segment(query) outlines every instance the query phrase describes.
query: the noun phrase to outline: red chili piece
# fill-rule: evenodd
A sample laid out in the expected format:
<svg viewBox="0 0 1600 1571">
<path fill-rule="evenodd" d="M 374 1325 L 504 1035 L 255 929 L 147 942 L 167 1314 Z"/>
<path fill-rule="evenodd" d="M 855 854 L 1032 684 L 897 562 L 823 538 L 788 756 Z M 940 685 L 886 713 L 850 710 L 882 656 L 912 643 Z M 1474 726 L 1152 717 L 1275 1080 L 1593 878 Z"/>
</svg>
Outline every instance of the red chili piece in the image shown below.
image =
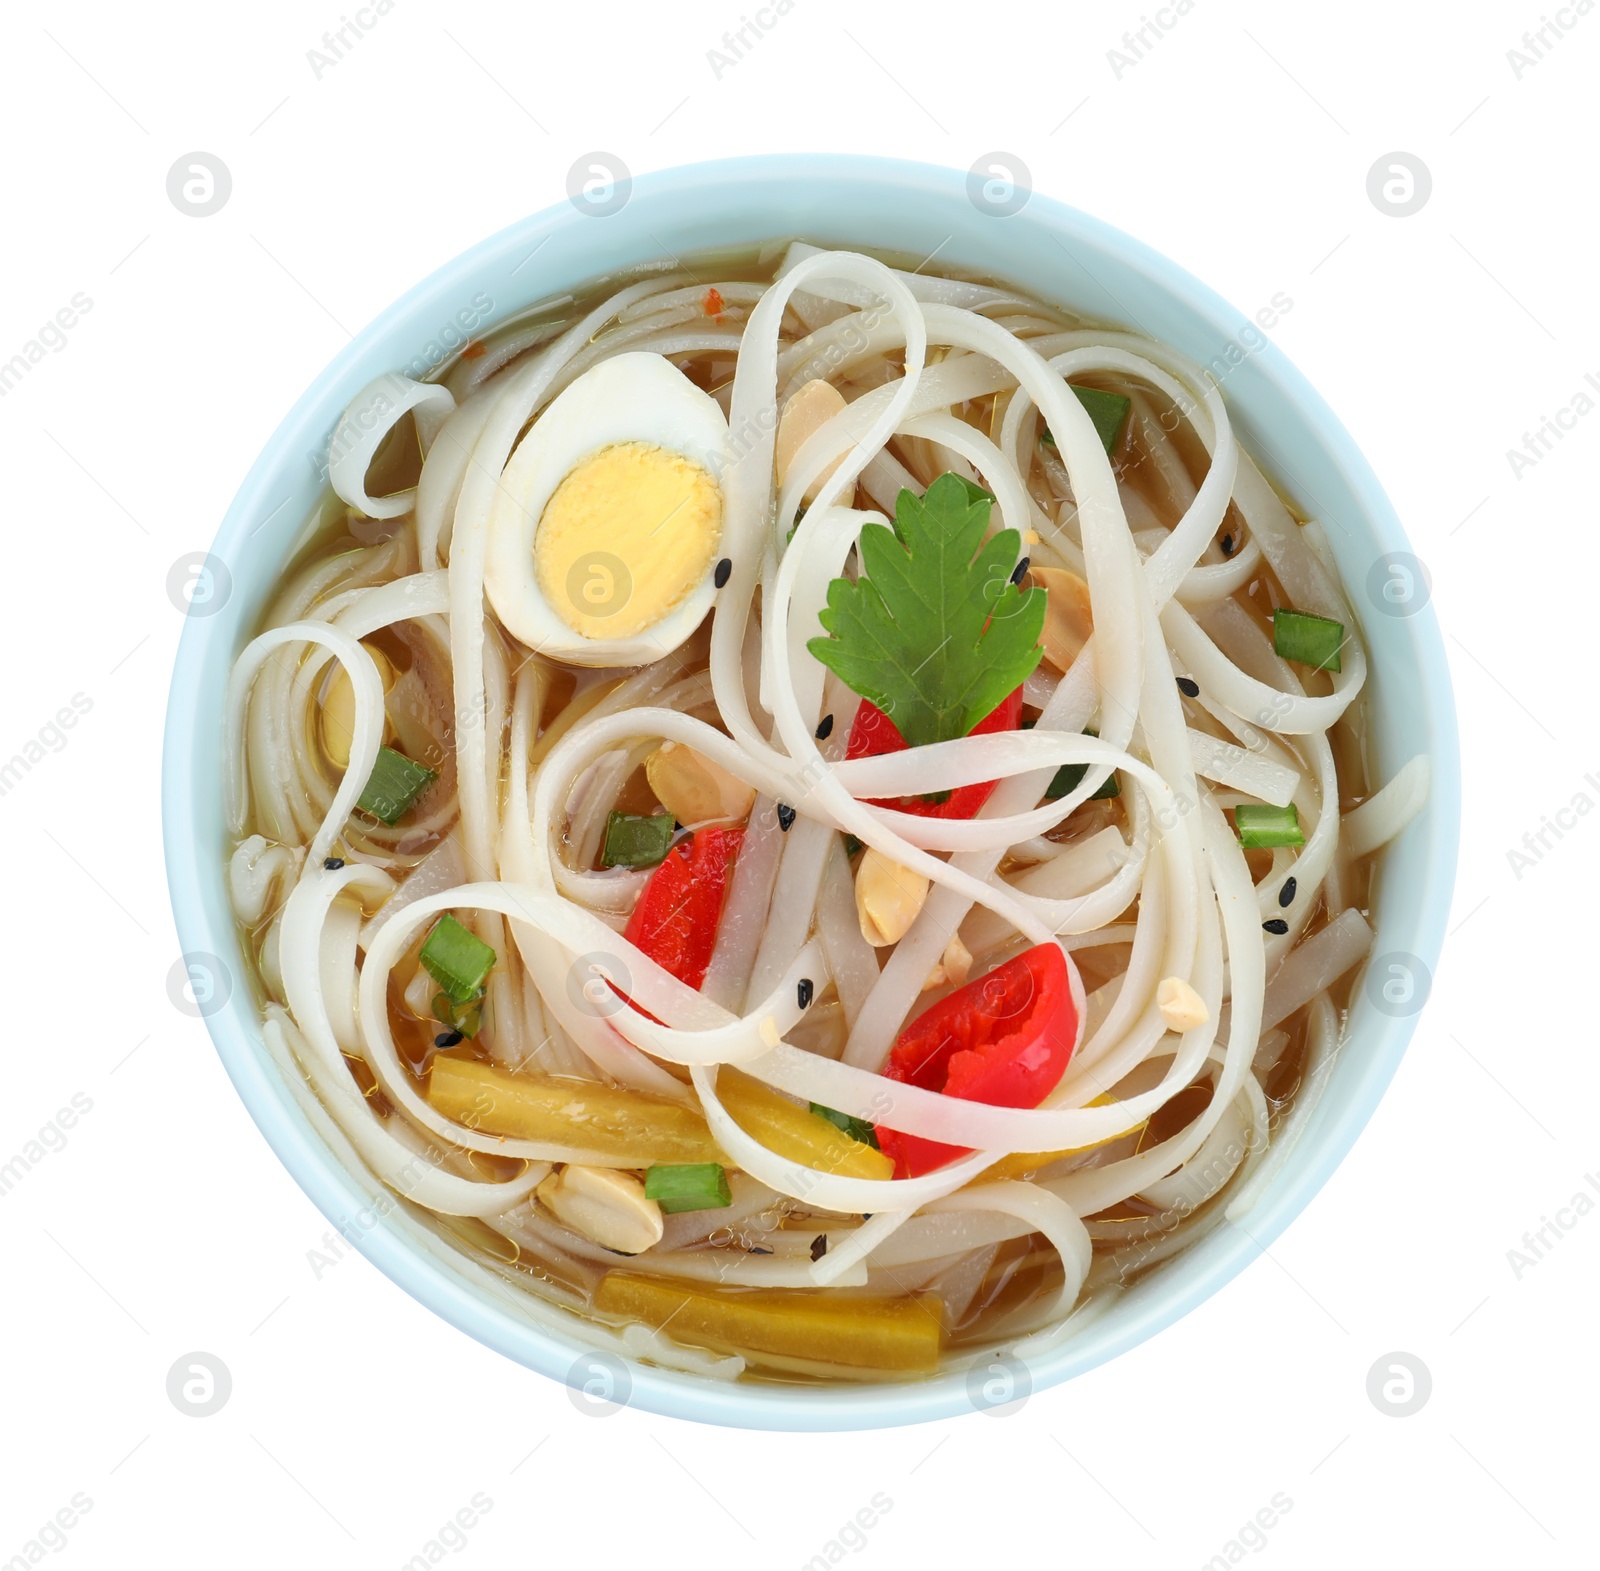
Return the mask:
<svg viewBox="0 0 1600 1571">
<path fill-rule="evenodd" d="M 725 308 L 725 304 L 723 298 L 715 287 L 708 287 L 703 305 L 704 313 L 708 316 L 716 317 L 722 314 Z"/>
<path fill-rule="evenodd" d="M 1064 957 L 1058 944 L 1038 945 L 933 1005 L 902 1030 L 884 1072 L 887 1078 L 972 1101 L 1003 1107 L 1035 1108 L 1062 1079 L 1076 1037 L 1078 1020 Z M 919 1176 L 967 1154 L 969 1150 L 879 1126 L 877 1132 L 880 1148 L 894 1159 L 896 1178 Z"/>
<path fill-rule="evenodd" d="M 847 760 L 904 751 L 908 744 L 889 716 L 864 698 L 856 712 L 847 747 Z M 920 796 L 875 800 L 872 804 L 923 816 L 950 819 L 973 818 L 999 783 L 990 781 L 954 788 L 943 802 Z M 967 734 L 978 735 L 1018 729 L 1020 722 L 1023 690 L 1020 686 Z"/>
<path fill-rule="evenodd" d="M 712 954 L 729 879 L 742 842 L 744 826 L 703 828 L 675 846 L 651 875 L 629 919 L 623 936 L 690 988 L 698 989 L 703 983 Z"/>
</svg>

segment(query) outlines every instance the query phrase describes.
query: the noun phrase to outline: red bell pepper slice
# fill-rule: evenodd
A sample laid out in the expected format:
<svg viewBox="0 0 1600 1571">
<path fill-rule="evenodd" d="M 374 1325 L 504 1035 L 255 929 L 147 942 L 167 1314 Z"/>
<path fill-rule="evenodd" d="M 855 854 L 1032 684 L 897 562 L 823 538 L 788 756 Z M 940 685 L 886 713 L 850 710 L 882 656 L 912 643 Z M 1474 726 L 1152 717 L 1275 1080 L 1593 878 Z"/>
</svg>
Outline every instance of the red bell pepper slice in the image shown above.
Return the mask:
<svg viewBox="0 0 1600 1571">
<path fill-rule="evenodd" d="M 1034 947 L 934 1004 L 902 1030 L 884 1073 L 890 1079 L 993 1106 L 1035 1108 L 1062 1079 L 1076 1038 L 1078 1021 L 1063 951 L 1054 943 Z M 876 1129 L 881 1150 L 895 1161 L 895 1178 L 920 1176 L 967 1154 L 969 1150 L 880 1126 Z"/>
<path fill-rule="evenodd" d="M 715 944 L 722 909 L 732 869 L 745 833 L 742 826 L 702 828 L 673 848 L 647 881 L 625 929 L 623 936 L 687 986 L 698 990 L 704 981 Z"/>
<path fill-rule="evenodd" d="M 919 815 L 948 819 L 974 818 L 999 782 L 987 781 L 954 788 L 942 802 L 923 795 L 875 800 L 870 804 Z M 909 745 L 889 715 L 864 698 L 856 713 L 847 746 L 847 760 L 904 751 Z M 987 734 L 1019 728 L 1024 690 L 1020 686 L 967 734 Z"/>
</svg>

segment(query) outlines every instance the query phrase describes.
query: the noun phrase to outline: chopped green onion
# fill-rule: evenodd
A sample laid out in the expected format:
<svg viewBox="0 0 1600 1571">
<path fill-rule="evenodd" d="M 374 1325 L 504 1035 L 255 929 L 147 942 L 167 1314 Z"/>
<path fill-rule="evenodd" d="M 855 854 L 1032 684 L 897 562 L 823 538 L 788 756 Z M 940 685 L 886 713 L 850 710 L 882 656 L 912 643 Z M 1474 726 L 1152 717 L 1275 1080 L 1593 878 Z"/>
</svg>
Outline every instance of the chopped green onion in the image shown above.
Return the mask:
<svg viewBox="0 0 1600 1571">
<path fill-rule="evenodd" d="M 474 935 L 453 916 L 446 912 L 433 929 L 420 951 L 420 961 L 451 1001 L 460 1005 L 470 1005 L 481 996 L 484 982 L 496 961 L 495 950 Z"/>
<path fill-rule="evenodd" d="M 1235 824 L 1240 845 L 1247 849 L 1267 849 L 1281 847 L 1296 847 L 1304 845 L 1304 837 L 1298 822 L 1297 810 L 1293 804 L 1281 807 L 1265 804 L 1243 804 L 1234 809 Z"/>
<path fill-rule="evenodd" d="M 995 494 L 978 484 L 959 475 L 954 475 L 966 491 L 969 502 L 975 502 L 979 500 L 986 500 L 992 503 L 996 501 Z"/>
<path fill-rule="evenodd" d="M 832 1124 L 852 1139 L 878 1150 L 879 1144 L 875 1129 L 871 1123 L 811 1101 L 809 1105 L 811 1112 Z"/>
<path fill-rule="evenodd" d="M 1275 652 L 1282 658 L 1336 673 L 1342 670 L 1340 653 L 1345 636 L 1344 625 L 1338 621 L 1287 608 L 1278 608 L 1273 613 Z"/>
<path fill-rule="evenodd" d="M 389 826 L 393 826 L 409 811 L 423 791 L 437 779 L 436 772 L 387 747 L 380 747 L 373 770 L 357 803 L 357 808 Z"/>
<path fill-rule="evenodd" d="M 1065 764 L 1060 766 L 1045 791 L 1044 800 L 1053 801 L 1068 795 L 1080 785 L 1089 767 L 1087 763 L 1077 764 Z M 1087 800 L 1092 801 L 1114 799 L 1120 795 L 1120 780 L 1116 771 L 1112 770 L 1105 781 Z M 1027 720 L 1023 722 L 1023 728 L 1032 729 L 1037 721 Z M 1084 734 L 1098 737 L 1098 732 L 1093 728 L 1086 728 Z"/>
<path fill-rule="evenodd" d="M 1132 404 L 1127 396 L 1106 393 L 1098 389 L 1069 384 L 1088 413 L 1108 455 L 1116 448 Z M 1047 427 L 1041 434 L 1040 440 L 1047 446 L 1055 449 L 1058 444 Z"/>
<path fill-rule="evenodd" d="M 475 1037 L 481 1023 L 483 996 L 481 989 L 468 1001 L 459 1003 L 454 1000 L 444 991 L 434 994 L 431 1005 L 434 1018 L 450 1031 L 465 1037 Z"/>
<path fill-rule="evenodd" d="M 725 1169 L 718 1163 L 666 1164 L 650 1166 L 645 1175 L 645 1196 L 658 1202 L 662 1211 L 668 1214 L 725 1207 L 731 1204 L 731 1193 Z"/>
<path fill-rule="evenodd" d="M 628 814 L 613 810 L 609 815 L 600 859 L 602 867 L 647 867 L 659 864 L 667 856 L 675 826 L 673 816 L 665 813 L 644 816 Z"/>
</svg>

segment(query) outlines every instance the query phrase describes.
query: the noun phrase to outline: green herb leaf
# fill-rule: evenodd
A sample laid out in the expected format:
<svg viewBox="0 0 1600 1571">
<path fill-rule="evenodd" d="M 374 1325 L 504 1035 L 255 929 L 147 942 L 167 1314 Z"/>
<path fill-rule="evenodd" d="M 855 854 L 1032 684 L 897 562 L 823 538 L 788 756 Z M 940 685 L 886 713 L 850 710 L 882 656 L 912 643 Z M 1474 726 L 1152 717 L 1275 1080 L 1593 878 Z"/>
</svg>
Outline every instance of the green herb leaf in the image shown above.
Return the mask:
<svg viewBox="0 0 1600 1571">
<path fill-rule="evenodd" d="M 852 1139 L 878 1150 L 879 1144 L 874 1125 L 868 1122 L 811 1101 L 809 1105 L 811 1112 L 832 1124 Z"/>
<path fill-rule="evenodd" d="M 911 747 L 965 736 L 1023 682 L 1038 664 L 1046 595 L 1038 586 L 1023 592 L 1009 582 L 1021 548 L 1018 531 L 1002 529 L 984 543 L 991 502 L 954 474 L 937 478 L 920 500 L 905 488 L 898 495 L 894 528 L 868 523 L 860 535 L 861 578 L 834 578 L 819 621 L 830 636 L 809 639 L 808 650 L 852 689 L 886 712 Z"/>
</svg>

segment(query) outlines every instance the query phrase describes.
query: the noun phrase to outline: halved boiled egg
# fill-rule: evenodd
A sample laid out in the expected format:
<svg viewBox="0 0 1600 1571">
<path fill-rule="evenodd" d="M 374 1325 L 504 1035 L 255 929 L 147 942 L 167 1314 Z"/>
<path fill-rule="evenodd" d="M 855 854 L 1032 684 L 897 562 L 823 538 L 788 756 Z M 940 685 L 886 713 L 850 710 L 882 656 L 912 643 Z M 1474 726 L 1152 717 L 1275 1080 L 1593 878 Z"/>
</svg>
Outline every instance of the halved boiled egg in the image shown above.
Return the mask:
<svg viewBox="0 0 1600 1571">
<path fill-rule="evenodd" d="M 634 665 L 658 659 L 685 641 L 711 610 L 723 531 L 722 475 L 728 456 L 729 429 L 718 403 L 659 354 L 633 351 L 599 362 L 556 397 L 524 436 L 507 465 L 489 519 L 485 566 L 485 591 L 505 627 L 529 647 L 570 663 L 592 666 Z"/>
</svg>

